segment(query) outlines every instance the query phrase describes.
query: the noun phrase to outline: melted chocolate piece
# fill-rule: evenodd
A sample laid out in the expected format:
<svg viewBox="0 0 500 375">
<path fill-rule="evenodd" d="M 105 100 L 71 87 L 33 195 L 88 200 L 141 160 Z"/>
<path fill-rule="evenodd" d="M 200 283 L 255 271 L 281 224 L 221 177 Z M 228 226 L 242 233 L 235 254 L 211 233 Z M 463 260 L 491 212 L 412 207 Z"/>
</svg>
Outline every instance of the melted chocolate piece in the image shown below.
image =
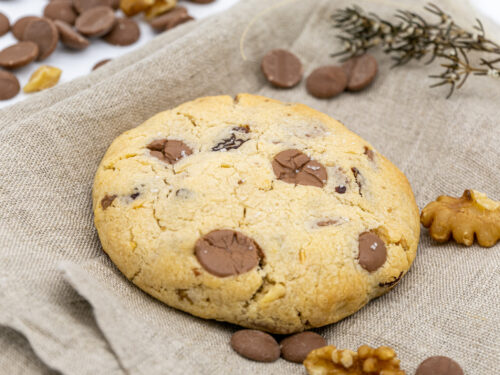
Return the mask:
<svg viewBox="0 0 500 375">
<path fill-rule="evenodd" d="M 274 158 L 272 162 L 273 171 L 278 179 L 288 183 L 299 185 L 305 185 L 314 186 L 322 188 L 327 180 L 327 173 L 325 167 L 320 163 L 314 160 L 311 160 L 307 155 L 300 151 L 295 149 L 290 149 L 278 153 Z"/>
<path fill-rule="evenodd" d="M 150 151 L 151 155 L 161 160 L 170 164 L 174 164 L 181 159 L 192 154 L 192 150 L 182 141 L 175 140 L 159 139 L 161 140 L 156 140 L 150 143 L 147 147 Z"/>
<path fill-rule="evenodd" d="M 241 133 L 248 134 L 250 130 L 248 126 L 245 127 L 236 127 L 231 130 L 231 135 L 227 138 L 216 144 L 212 149 L 212 151 L 216 151 L 236 149 L 240 147 L 244 143 L 250 139 L 247 137 L 238 136 L 234 133 Z"/>
<path fill-rule="evenodd" d="M 105 195 L 105 196 L 101 201 L 101 205 L 103 209 L 104 210 L 108 208 L 110 206 L 117 196 L 118 195 Z"/>
<path fill-rule="evenodd" d="M 381 238 L 374 233 L 370 232 L 365 232 L 359 235 L 359 251 L 358 260 L 360 265 L 366 270 L 370 272 L 374 272 L 384 264 L 386 260 L 387 256 L 387 252 L 385 244 Z"/>
<path fill-rule="evenodd" d="M 215 230 L 205 235 L 198 240 L 195 245 L 195 254 L 199 262 L 207 272 L 219 277 L 225 277 L 245 273 L 258 266 L 263 254 L 258 245 L 254 240 L 240 232 L 232 230 Z"/>
</svg>

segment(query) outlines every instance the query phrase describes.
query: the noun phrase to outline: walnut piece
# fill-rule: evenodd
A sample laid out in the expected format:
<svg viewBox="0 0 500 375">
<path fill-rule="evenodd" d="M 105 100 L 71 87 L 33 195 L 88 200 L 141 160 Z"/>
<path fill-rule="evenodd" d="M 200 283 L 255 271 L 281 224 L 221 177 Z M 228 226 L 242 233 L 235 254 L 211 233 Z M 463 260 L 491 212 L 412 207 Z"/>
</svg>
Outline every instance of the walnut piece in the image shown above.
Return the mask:
<svg viewBox="0 0 500 375">
<path fill-rule="evenodd" d="M 375 349 L 365 345 L 359 347 L 357 352 L 349 350 L 339 350 L 334 346 L 326 346 L 315 350 L 309 353 L 304 363 L 309 375 L 405 375 L 405 372 L 399 368 L 400 361 L 397 359 L 395 351 L 391 348 L 384 346 Z"/>
<path fill-rule="evenodd" d="M 468 246 L 473 245 L 475 235 L 479 245 L 485 247 L 493 247 L 500 238 L 500 203 L 489 199 L 485 194 L 472 190 L 465 190 L 462 197 L 458 198 L 447 196 L 439 196 L 436 201 L 430 203 L 422 210 L 421 217 L 421 222 L 426 228 L 430 228 L 429 232 L 431 237 L 435 240 L 441 242 L 446 242 L 452 236 L 456 242 Z"/>
<path fill-rule="evenodd" d="M 58 82 L 60 78 L 62 71 L 58 68 L 50 66 L 44 65 L 38 68 L 31 76 L 28 82 L 23 89 L 25 93 L 30 93 L 39 91 L 55 86 Z"/>
</svg>

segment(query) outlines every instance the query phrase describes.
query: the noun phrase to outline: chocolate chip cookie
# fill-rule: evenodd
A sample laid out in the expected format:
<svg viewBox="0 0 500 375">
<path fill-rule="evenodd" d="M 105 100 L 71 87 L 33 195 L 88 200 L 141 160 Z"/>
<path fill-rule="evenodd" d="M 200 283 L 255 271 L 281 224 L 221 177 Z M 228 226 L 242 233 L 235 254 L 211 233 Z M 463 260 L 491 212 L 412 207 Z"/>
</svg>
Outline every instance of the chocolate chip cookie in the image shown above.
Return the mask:
<svg viewBox="0 0 500 375">
<path fill-rule="evenodd" d="M 404 175 L 372 146 L 335 120 L 304 105 L 283 103 L 264 97 L 242 94 L 233 99 L 227 96 L 201 98 L 155 116 L 118 137 L 111 145 L 100 164 L 94 181 L 93 196 L 95 223 L 104 250 L 125 276 L 147 293 L 171 306 L 203 318 L 226 321 L 246 327 L 277 333 L 291 333 L 335 322 L 357 311 L 372 299 L 390 291 L 406 273 L 415 257 L 419 238 L 419 215 L 412 191 Z"/>
</svg>

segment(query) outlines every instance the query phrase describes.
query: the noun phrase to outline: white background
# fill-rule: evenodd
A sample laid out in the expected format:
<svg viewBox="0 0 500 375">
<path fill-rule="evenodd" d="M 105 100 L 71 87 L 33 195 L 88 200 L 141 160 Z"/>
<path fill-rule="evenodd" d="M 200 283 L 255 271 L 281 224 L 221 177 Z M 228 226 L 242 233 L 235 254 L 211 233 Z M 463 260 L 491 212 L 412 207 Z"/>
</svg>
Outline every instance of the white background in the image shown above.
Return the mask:
<svg viewBox="0 0 500 375">
<path fill-rule="evenodd" d="M 148 24 L 137 17 L 141 30 L 141 36 L 138 42 L 130 46 L 125 47 L 113 46 L 99 39 L 93 40 L 90 46 L 82 51 L 73 51 L 65 48 L 60 44 L 51 56 L 42 62 L 35 62 L 14 71 L 19 80 L 22 87 L 26 84 L 31 74 L 41 65 L 50 65 L 58 67 L 63 71 L 60 82 L 67 82 L 76 77 L 88 74 L 95 63 L 104 59 L 117 57 L 131 51 L 141 45 L 145 43 L 156 35 Z M 9 17 L 12 25 L 20 16 L 35 15 L 41 16 L 48 0 L 0 0 L 0 11 Z M 203 18 L 227 9 L 240 0 L 217 0 L 209 4 L 196 4 L 181 0 L 178 4 L 188 8 L 189 13 L 195 18 Z M 500 0 L 470 0 L 474 5 L 486 15 L 500 23 Z M 0 38 L 0 50 L 17 42 L 11 32 Z M 7 101 L 0 101 L 0 108 L 21 100 L 27 96 L 21 92 L 14 98 Z M 277 0 L 268 0 L 272 2 Z"/>
</svg>

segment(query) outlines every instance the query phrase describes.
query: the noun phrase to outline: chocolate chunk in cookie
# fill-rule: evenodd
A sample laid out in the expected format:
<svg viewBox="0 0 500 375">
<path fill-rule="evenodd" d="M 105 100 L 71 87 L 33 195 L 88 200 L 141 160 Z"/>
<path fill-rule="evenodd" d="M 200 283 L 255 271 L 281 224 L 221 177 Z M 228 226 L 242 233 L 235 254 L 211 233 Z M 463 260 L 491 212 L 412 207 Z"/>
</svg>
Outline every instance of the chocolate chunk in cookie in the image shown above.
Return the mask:
<svg viewBox="0 0 500 375">
<path fill-rule="evenodd" d="M 235 127 L 230 130 L 230 134 L 215 145 L 212 149 L 212 151 L 226 151 L 239 148 L 243 144 L 251 138 L 247 135 L 249 132 L 249 126 L 242 126 L 240 127 Z"/>
<path fill-rule="evenodd" d="M 365 232 L 359 235 L 359 253 L 358 260 L 360 265 L 366 270 L 370 272 L 376 271 L 379 268 L 385 263 L 387 257 L 387 253 L 386 246 L 382 239 L 374 233 L 370 232 Z"/>
<path fill-rule="evenodd" d="M 105 195 L 105 196 L 101 201 L 101 205 L 103 209 L 104 210 L 108 208 L 110 206 L 117 196 L 118 195 Z"/>
<path fill-rule="evenodd" d="M 264 57 L 261 64 L 261 70 L 268 81 L 275 86 L 281 88 L 291 88 L 298 84 L 302 78 L 302 65 L 299 59 L 295 55 L 288 51 L 281 49 L 275 49 L 267 53 Z"/>
<path fill-rule="evenodd" d="M 364 146 L 364 154 L 367 156 L 370 161 L 373 161 L 375 156 L 375 155 L 374 151 L 370 148 L 366 146 Z"/>
<path fill-rule="evenodd" d="M 241 330 L 235 333 L 234 333 L 231 339 L 231 347 L 239 354 L 245 358 L 260 362 L 273 362 L 279 358 L 280 354 L 280 347 L 274 338 L 267 333 L 255 330 Z"/>
<path fill-rule="evenodd" d="M 358 186 L 360 196 L 363 196 L 362 191 L 363 182 L 363 178 L 360 172 L 356 167 L 352 167 L 351 170 L 354 176 L 355 181 Z"/>
<path fill-rule="evenodd" d="M 150 143 L 147 147 L 150 151 L 151 155 L 161 160 L 170 164 L 174 164 L 181 159 L 192 154 L 192 150 L 183 142 L 178 140 L 174 140 L 160 139 L 161 140 L 156 140 Z"/>
<path fill-rule="evenodd" d="M 335 187 L 335 191 L 340 194 L 344 194 L 345 193 L 347 189 L 345 185 L 340 185 Z"/>
<path fill-rule="evenodd" d="M 323 337 L 316 333 L 308 331 L 309 332 L 304 332 L 293 335 L 282 340 L 280 344 L 282 357 L 289 362 L 302 363 L 306 358 L 309 353 L 313 350 L 327 345 L 326 341 Z"/>
<path fill-rule="evenodd" d="M 250 271 L 258 265 L 263 255 L 258 245 L 254 240 L 240 232 L 229 230 L 213 230 L 196 241 L 195 248 L 195 254 L 199 262 L 207 272 L 220 277 L 224 277 L 241 274 Z"/>
<path fill-rule="evenodd" d="M 323 187 L 327 179 L 327 173 L 325 167 L 320 163 L 314 160 L 311 160 L 307 155 L 300 151 L 295 149 L 290 149 L 278 153 L 274 158 L 272 162 L 273 171 L 278 179 L 288 183 L 299 185 L 307 185 L 319 187 Z"/>
</svg>

